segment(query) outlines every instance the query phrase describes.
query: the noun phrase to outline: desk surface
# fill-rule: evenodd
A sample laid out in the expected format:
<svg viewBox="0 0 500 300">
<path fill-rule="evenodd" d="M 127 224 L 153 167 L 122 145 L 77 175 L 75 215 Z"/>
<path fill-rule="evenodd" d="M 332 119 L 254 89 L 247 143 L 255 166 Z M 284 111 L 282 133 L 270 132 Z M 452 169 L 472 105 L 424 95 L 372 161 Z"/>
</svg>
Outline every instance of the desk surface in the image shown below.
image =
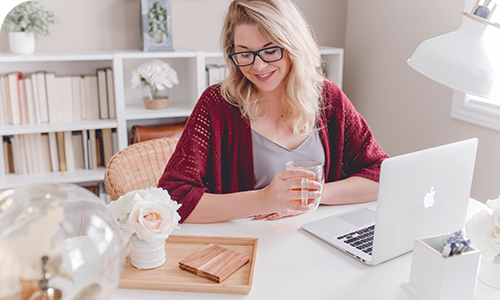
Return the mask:
<svg viewBox="0 0 500 300">
<path fill-rule="evenodd" d="M 316 212 L 274 221 L 243 219 L 229 222 L 210 224 L 181 224 L 181 229 L 174 231 L 174 234 L 191 235 L 249 237 L 259 238 L 252 289 L 248 295 L 183 292 L 119 289 L 111 299 L 116 300 L 143 299 L 153 300 L 166 299 L 259 299 L 381 299 L 415 300 L 401 285 L 404 281 L 408 283 L 411 264 L 411 252 L 374 267 L 367 266 L 349 257 L 344 253 L 301 229 L 302 224 L 355 208 L 364 204 L 332 206 L 320 206 Z M 500 299 L 500 290 L 492 288 L 477 280 L 475 296 L 478 300 Z M 471 199 L 467 219 L 485 206 L 481 203 Z"/>
</svg>

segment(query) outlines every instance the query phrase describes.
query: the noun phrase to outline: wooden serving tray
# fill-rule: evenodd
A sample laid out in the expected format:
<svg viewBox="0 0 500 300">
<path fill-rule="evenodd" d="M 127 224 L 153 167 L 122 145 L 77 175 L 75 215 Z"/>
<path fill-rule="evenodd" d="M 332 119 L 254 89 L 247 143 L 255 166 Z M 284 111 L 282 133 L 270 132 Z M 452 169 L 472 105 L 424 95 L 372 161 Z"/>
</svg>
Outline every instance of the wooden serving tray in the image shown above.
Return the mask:
<svg viewBox="0 0 500 300">
<path fill-rule="evenodd" d="M 126 249 L 126 262 L 121 278 L 119 288 L 133 289 L 163 290 L 216 293 L 249 294 L 252 284 L 258 240 L 257 238 L 221 237 L 171 235 L 166 241 L 165 247 L 166 253 L 166 262 L 161 266 L 157 268 L 148 270 L 140 270 L 132 266 L 130 260 L 130 250 L 128 245 Z M 211 243 L 222 246 L 231 250 L 237 251 L 250 257 L 250 261 L 221 283 L 217 283 L 180 269 L 178 262 Z"/>
</svg>

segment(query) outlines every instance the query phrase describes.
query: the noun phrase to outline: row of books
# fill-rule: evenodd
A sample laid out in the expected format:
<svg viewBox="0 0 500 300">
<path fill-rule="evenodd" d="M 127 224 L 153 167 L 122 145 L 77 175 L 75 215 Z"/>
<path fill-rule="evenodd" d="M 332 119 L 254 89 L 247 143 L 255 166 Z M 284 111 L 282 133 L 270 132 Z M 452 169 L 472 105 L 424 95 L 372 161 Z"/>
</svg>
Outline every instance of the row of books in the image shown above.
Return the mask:
<svg viewBox="0 0 500 300">
<path fill-rule="evenodd" d="M 209 86 L 221 82 L 227 77 L 226 70 L 226 66 L 224 65 L 223 65 L 210 64 L 206 65 L 206 81 L 208 85 Z"/>
<path fill-rule="evenodd" d="M 110 119 L 116 118 L 113 73 L 112 69 L 108 67 L 97 69 L 95 75 L 63 76 L 57 76 L 52 72 L 40 71 L 23 77 L 21 72 L 13 72 L 0 76 L 0 125 L 16 124 L 34 124 L 49 123 L 54 124 L 58 123 L 85 120 Z"/>
<path fill-rule="evenodd" d="M 94 129 L 78 131 L 53 132 L 5 136 L 3 137 L 4 169 L 4 174 L 36 174 L 50 172 L 56 172 L 73 171 L 77 169 L 95 169 L 99 167 L 105 167 L 112 155 L 118 151 L 117 133 L 109 128 L 104 129 Z"/>
</svg>

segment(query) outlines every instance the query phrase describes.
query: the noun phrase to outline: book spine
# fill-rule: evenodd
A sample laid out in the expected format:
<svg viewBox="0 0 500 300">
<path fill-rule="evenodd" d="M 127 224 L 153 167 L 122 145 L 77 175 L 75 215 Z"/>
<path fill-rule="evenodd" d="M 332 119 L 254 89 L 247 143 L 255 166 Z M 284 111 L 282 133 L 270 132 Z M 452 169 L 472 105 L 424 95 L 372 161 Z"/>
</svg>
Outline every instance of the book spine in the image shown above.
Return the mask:
<svg viewBox="0 0 500 300">
<path fill-rule="evenodd" d="M 26 94 L 26 99 L 28 111 L 28 116 L 29 124 L 37 124 L 38 122 L 36 116 L 36 112 L 34 95 L 33 90 L 32 78 L 27 78 L 23 81 L 25 82 Z"/>
<path fill-rule="evenodd" d="M 104 69 L 97 69 L 98 90 L 99 106 L 100 115 L 100 119 L 109 119 L 109 115 L 108 98 L 107 100 L 108 94 L 106 82 L 106 74 Z"/>
<path fill-rule="evenodd" d="M 47 95 L 46 72 L 42 71 L 36 73 L 36 78 L 38 95 L 40 108 L 40 119 L 42 123 L 49 123 L 50 119 L 49 118 L 49 112 L 47 96 Z"/>
</svg>

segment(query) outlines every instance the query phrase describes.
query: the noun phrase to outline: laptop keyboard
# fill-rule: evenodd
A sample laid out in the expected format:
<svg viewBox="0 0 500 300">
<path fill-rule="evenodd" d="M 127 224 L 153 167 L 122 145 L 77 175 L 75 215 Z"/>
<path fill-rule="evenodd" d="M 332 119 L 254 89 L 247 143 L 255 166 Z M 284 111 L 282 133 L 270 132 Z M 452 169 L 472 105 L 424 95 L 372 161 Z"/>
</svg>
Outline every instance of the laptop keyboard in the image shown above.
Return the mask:
<svg viewBox="0 0 500 300">
<path fill-rule="evenodd" d="M 337 239 L 354 247 L 366 253 L 371 256 L 372 255 L 373 237 L 375 224 L 367 227 L 345 234 L 337 237 Z"/>
</svg>

